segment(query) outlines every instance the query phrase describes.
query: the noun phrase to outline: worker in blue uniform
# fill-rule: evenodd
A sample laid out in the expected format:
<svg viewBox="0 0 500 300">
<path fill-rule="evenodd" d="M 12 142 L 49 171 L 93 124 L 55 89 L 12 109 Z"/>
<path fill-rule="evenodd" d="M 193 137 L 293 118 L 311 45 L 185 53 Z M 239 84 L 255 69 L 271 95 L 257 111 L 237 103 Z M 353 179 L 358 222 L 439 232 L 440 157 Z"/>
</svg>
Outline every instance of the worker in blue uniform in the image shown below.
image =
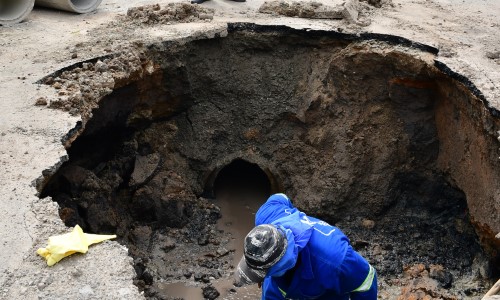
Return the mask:
<svg viewBox="0 0 500 300">
<path fill-rule="evenodd" d="M 255 218 L 255 226 L 247 235 L 244 242 L 244 254 L 238 265 L 235 273 L 237 286 L 255 283 L 262 285 L 262 299 L 267 300 L 299 299 L 358 300 L 377 300 L 377 279 L 375 269 L 359 254 L 352 248 L 347 237 L 338 228 L 316 218 L 309 216 L 295 208 L 289 198 L 283 194 L 273 194 L 258 211 Z"/>
</svg>

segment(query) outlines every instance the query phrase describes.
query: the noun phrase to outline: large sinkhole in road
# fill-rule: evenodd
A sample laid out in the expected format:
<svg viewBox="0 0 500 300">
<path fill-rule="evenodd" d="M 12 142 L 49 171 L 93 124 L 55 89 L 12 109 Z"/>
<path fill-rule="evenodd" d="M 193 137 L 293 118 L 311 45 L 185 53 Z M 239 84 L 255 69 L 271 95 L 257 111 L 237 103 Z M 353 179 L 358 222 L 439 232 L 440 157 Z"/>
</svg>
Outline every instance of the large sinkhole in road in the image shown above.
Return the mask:
<svg viewBox="0 0 500 300">
<path fill-rule="evenodd" d="M 201 287 L 205 289 L 205 297 L 213 299 L 214 286 L 227 299 L 258 298 L 258 289 L 241 290 L 231 287 L 230 280 L 234 265 L 241 254 L 241 240 L 253 224 L 254 213 L 271 193 L 285 192 L 300 209 L 338 226 L 348 235 L 352 244 L 378 269 L 382 290 L 405 284 L 402 273 L 420 263 L 439 284 L 434 292 L 473 297 L 479 288 L 462 284 L 495 276 L 495 253 L 492 224 L 498 224 L 498 216 L 490 216 L 488 208 L 494 200 L 499 169 L 493 132 L 499 121 L 469 86 L 445 72 L 433 62 L 431 53 L 402 39 L 383 39 L 268 27 L 264 30 L 233 28 L 226 36 L 176 43 L 159 43 L 148 48 L 146 54 L 155 68 L 149 75 L 135 78 L 102 99 L 81 131 L 68 148 L 69 159 L 40 188 L 42 197 L 50 196 L 60 204 L 60 216 L 68 226 L 80 225 L 88 232 L 117 234 L 121 242 L 127 245 L 137 273 L 136 284 L 151 298 L 170 298 L 203 299 Z"/>
</svg>

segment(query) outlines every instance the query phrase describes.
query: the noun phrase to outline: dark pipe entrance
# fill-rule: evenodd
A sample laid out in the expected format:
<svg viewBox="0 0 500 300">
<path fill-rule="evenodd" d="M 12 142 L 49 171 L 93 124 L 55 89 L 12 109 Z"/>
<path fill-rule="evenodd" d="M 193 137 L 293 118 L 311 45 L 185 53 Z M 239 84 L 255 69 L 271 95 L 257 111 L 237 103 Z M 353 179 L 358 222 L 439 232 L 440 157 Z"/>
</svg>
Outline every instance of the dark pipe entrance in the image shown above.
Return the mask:
<svg viewBox="0 0 500 300">
<path fill-rule="evenodd" d="M 270 195 L 272 191 L 272 185 L 266 173 L 256 164 L 248 162 L 242 159 L 236 159 L 218 171 L 213 171 L 212 176 L 216 176 L 212 187 L 208 187 L 209 193 L 215 195 L 214 203 L 220 208 L 221 216 L 217 223 L 217 227 L 229 241 L 225 247 L 233 252 L 232 266 L 236 265 L 243 254 L 243 239 L 253 226 L 255 213 Z M 236 293 L 228 293 L 227 291 L 233 288 L 232 283 L 232 277 L 215 280 L 211 283 L 221 293 L 221 297 L 228 300 L 245 298 L 254 299 L 260 298 L 260 291 L 257 286 L 249 286 L 241 289 Z M 200 287 L 187 286 L 181 283 L 161 284 L 158 292 L 162 295 L 177 298 L 197 300 L 203 300 L 202 293 Z"/>
<path fill-rule="evenodd" d="M 270 195 L 273 191 L 272 185 L 268 176 L 257 164 L 251 163 L 242 159 L 236 159 L 221 169 L 216 176 L 213 187 L 213 192 L 216 198 L 215 202 L 221 211 L 221 217 L 216 226 L 231 238 L 228 247 L 234 250 L 232 265 L 236 266 L 243 254 L 243 247 L 244 237 L 254 226 L 255 213 Z M 245 298 L 252 299 L 256 299 L 260 298 L 260 291 L 257 286 L 253 285 L 240 290 L 237 294 L 223 295 L 223 299 L 240 299 Z M 232 287 L 232 279 L 228 280 L 222 280 L 213 284 L 223 293 Z"/>
<path fill-rule="evenodd" d="M 237 197 L 238 194 L 253 194 L 263 196 L 269 196 L 271 192 L 271 184 L 265 172 L 256 164 L 251 163 L 241 159 L 236 159 L 219 171 L 214 183 L 213 192 L 216 198 L 220 198 L 220 196 L 229 194 Z"/>
</svg>

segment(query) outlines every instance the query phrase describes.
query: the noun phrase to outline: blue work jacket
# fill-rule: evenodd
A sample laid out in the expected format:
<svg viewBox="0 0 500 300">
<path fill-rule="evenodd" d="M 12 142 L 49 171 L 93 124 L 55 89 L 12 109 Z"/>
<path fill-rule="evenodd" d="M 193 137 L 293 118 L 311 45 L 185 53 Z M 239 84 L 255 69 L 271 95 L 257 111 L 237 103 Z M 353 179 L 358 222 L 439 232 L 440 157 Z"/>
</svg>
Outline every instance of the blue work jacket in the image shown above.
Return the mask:
<svg viewBox="0 0 500 300">
<path fill-rule="evenodd" d="M 360 300 L 377 300 L 377 287 L 376 272 L 370 264 L 351 247 L 348 239 L 340 229 L 316 218 L 308 216 L 294 207 L 288 197 L 283 194 L 273 194 L 257 212 L 254 225 L 273 224 L 284 232 L 288 241 L 287 250 L 282 259 L 269 269 L 263 283 L 262 299 L 268 300 L 299 299 Z"/>
</svg>

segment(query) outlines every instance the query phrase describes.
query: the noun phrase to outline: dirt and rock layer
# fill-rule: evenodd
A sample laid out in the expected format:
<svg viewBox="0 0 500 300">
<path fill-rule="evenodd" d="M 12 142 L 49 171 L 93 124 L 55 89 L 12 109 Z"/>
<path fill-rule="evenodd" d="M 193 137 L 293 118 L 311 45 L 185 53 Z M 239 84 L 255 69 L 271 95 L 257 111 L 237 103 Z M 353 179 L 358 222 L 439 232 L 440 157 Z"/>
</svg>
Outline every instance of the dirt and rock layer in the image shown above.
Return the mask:
<svg viewBox="0 0 500 300">
<path fill-rule="evenodd" d="M 216 278 L 231 276 L 231 249 L 226 249 L 227 237 L 213 226 L 221 213 L 208 197 L 212 189 L 207 180 L 214 171 L 238 159 L 258 164 L 267 174 L 271 174 L 273 188 L 287 193 L 301 209 L 339 226 L 349 235 L 354 246 L 368 258 L 379 271 L 382 289 L 389 293 L 393 288 L 406 287 L 400 294 L 403 300 L 413 293 L 417 299 L 427 296 L 448 299 L 468 299 L 482 292 L 481 285 L 495 270 L 481 250 L 476 232 L 480 234 L 482 245 L 493 245 L 482 222 L 471 225 L 470 220 L 484 219 L 478 207 L 494 193 L 494 186 L 487 187 L 498 178 L 498 163 L 494 158 L 495 133 L 499 123 L 467 88 L 440 72 L 427 58 L 430 54 L 407 48 L 374 41 L 351 41 L 332 37 L 266 30 L 259 32 L 237 30 L 225 37 L 190 42 L 151 45 L 147 50 L 139 46 L 126 54 L 83 65 L 51 78 L 47 83 L 59 84 L 68 90 L 80 82 L 93 83 L 89 73 L 97 74 L 99 87 L 91 91 L 96 95 L 110 94 L 98 102 L 90 95 L 77 101 L 65 102 L 63 107 L 83 115 L 84 123 L 67 140 L 69 159 L 54 175 L 39 182 L 42 197 L 51 195 L 61 206 L 60 215 L 67 225 L 81 224 L 89 232 L 116 232 L 129 247 L 138 276 L 137 283 L 152 298 L 164 297 L 154 292 L 155 283 L 182 280 L 192 280 L 207 283 Z M 456 162 L 492 169 L 483 180 L 483 191 L 474 189 Z M 469 149 L 452 149 L 456 140 L 480 141 L 476 154 Z M 447 134 L 451 125 L 466 129 Z M 122 63 L 127 72 L 109 67 Z"/>
<path fill-rule="evenodd" d="M 157 24 L 168 24 L 168 25 L 181 22 L 190 22 L 204 20 L 212 20 L 214 15 L 214 10 L 197 5 L 193 5 L 188 3 L 170 3 L 162 8 L 159 4 L 142 6 L 131 8 L 127 11 L 127 17 L 123 21 L 137 22 L 150 25 Z"/>
</svg>

